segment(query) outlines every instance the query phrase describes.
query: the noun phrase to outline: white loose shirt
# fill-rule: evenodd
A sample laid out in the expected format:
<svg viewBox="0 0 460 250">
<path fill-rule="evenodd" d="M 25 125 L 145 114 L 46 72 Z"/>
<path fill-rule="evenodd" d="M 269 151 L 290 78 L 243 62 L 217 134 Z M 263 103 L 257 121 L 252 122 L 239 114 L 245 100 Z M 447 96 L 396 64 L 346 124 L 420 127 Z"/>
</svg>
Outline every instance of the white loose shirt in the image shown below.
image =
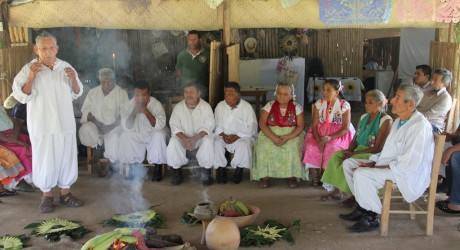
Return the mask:
<svg viewBox="0 0 460 250">
<path fill-rule="evenodd" d="M 206 132 L 209 136 L 212 134 L 215 126 L 215 122 L 213 112 L 211 106 L 206 102 L 201 98 L 198 104 L 191 113 L 184 100 L 178 103 L 173 110 L 169 122 L 171 130 L 171 134 L 175 135 L 180 132 L 183 132 L 186 136 L 190 137 L 195 135 L 202 131 Z"/>
<path fill-rule="evenodd" d="M 29 95 L 23 92 L 22 88 L 25 84 L 28 78 L 30 72 L 30 68 L 33 63 L 37 62 L 36 58 L 23 67 L 14 79 L 13 86 L 13 95 L 20 103 L 27 103 L 27 125 L 30 136 L 39 136 L 63 133 L 75 133 L 76 127 L 72 103 L 72 99 L 78 98 L 83 93 L 83 86 L 77 75 L 77 81 L 79 88 L 79 93 L 74 93 L 71 87 L 71 80 L 66 77 L 64 70 L 65 67 L 70 67 L 74 70 L 70 64 L 57 58 L 56 63 L 53 68 L 53 70 L 43 65 L 40 72 L 38 72 L 34 81 L 31 94 Z"/>
<path fill-rule="evenodd" d="M 150 97 L 150 100 L 146 107 L 152 114 L 156 120 L 155 127 L 152 127 L 146 115 L 142 113 L 138 113 L 135 118 L 133 127 L 129 129 L 126 126 L 126 121 L 133 111 L 135 106 L 135 102 L 134 98 L 130 100 L 128 104 L 127 111 L 122 114 L 122 125 L 124 129 L 134 132 L 141 133 L 139 132 L 145 133 L 144 132 L 148 134 L 154 130 L 159 130 L 163 129 L 166 125 L 166 117 L 164 109 L 162 104 L 154 97 Z"/>
<path fill-rule="evenodd" d="M 419 198 L 424 193 L 430 182 L 430 177 L 434 151 L 434 139 L 431 125 L 425 117 L 420 112 L 415 111 L 408 121 L 398 129 L 400 118 L 397 118 L 393 124 L 389 135 L 380 154 L 376 154 L 371 156 L 370 160 L 376 162 L 375 166 L 389 165 L 391 171 L 402 195 L 407 202 L 412 202 Z"/>
<path fill-rule="evenodd" d="M 90 90 L 85 100 L 81 110 L 82 116 L 80 122 L 82 123 L 87 122 L 87 117 L 90 112 L 97 120 L 105 125 L 109 125 L 114 123 L 124 110 L 128 104 L 129 101 L 128 96 L 125 90 L 116 85 L 115 85 L 111 92 L 106 96 L 103 94 L 101 86 L 96 87 Z"/>
<path fill-rule="evenodd" d="M 257 129 L 258 127 L 257 120 L 253 107 L 246 101 L 240 98 L 240 103 L 233 109 L 224 101 L 219 102 L 215 110 L 215 115 L 216 125 L 215 134 L 218 135 L 222 132 L 228 135 L 231 134 L 235 134 L 242 138 L 247 138 L 254 139 L 257 134 Z"/>
</svg>

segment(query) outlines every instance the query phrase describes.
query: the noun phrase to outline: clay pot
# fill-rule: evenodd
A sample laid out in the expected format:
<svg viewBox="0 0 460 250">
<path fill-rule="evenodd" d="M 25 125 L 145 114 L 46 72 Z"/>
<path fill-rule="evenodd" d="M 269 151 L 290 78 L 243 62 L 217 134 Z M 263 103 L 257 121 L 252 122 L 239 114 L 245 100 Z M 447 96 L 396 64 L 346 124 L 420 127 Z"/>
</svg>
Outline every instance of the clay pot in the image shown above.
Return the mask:
<svg viewBox="0 0 460 250">
<path fill-rule="evenodd" d="M 217 209 L 211 201 L 205 201 L 197 204 L 194 210 L 194 214 L 197 219 L 203 221 L 209 221 L 213 219 L 217 214 Z"/>
<path fill-rule="evenodd" d="M 206 230 L 206 244 L 209 249 L 214 250 L 234 250 L 238 249 L 240 242 L 240 234 L 239 229 L 236 223 L 228 218 L 222 217 L 217 217 L 210 222 Z"/>
</svg>

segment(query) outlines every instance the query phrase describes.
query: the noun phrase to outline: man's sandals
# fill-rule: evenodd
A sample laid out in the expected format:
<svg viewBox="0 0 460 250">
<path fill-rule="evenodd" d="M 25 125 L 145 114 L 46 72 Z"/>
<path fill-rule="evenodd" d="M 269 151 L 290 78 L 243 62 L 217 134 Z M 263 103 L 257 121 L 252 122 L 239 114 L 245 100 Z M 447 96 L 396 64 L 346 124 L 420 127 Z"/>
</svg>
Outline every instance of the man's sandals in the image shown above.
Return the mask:
<svg viewBox="0 0 460 250">
<path fill-rule="evenodd" d="M 70 193 L 69 193 L 65 195 L 61 195 L 60 199 L 60 203 L 69 207 L 79 207 L 83 206 L 84 203 L 80 200 L 75 197 Z"/>
</svg>

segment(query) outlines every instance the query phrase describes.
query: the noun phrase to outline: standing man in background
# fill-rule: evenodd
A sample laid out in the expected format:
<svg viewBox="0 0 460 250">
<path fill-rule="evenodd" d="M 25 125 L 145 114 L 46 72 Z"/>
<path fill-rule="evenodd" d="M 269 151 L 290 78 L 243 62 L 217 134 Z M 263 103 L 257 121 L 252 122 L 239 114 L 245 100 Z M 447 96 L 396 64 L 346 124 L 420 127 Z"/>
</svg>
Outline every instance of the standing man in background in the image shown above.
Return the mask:
<svg viewBox="0 0 460 250">
<path fill-rule="evenodd" d="M 183 87 L 192 82 L 196 83 L 200 89 L 201 95 L 204 100 L 208 102 L 209 88 L 209 62 L 210 56 L 208 51 L 201 47 L 201 37 L 197 30 L 193 30 L 188 33 L 187 38 L 187 42 L 188 48 L 182 51 L 178 54 L 176 66 L 176 82 L 178 86 Z"/>
<path fill-rule="evenodd" d="M 13 95 L 20 103 L 27 103 L 27 121 L 29 134 L 32 147 L 32 176 L 34 184 L 44 193 L 39 208 L 39 212 L 46 213 L 54 212 L 53 197 L 51 189 L 57 185 L 60 189 L 60 203 L 72 207 L 81 207 L 84 203 L 72 195 L 70 191 L 71 185 L 77 181 L 78 174 L 76 128 L 72 100 L 77 98 L 83 93 L 83 86 L 79 79 L 74 68 L 68 63 L 57 58 L 58 48 L 56 37 L 47 32 L 43 32 L 36 36 L 34 50 L 38 57 L 25 65 L 14 79 L 13 88 Z"/>
</svg>

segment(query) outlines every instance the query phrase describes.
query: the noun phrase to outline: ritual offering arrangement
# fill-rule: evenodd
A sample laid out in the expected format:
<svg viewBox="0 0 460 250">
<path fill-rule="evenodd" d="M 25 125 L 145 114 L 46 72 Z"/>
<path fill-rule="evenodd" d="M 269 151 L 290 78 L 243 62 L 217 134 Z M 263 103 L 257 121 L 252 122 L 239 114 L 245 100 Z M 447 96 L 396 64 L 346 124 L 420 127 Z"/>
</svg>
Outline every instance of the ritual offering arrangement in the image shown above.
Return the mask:
<svg viewBox="0 0 460 250">
<path fill-rule="evenodd" d="M 291 244 L 294 244 L 294 240 L 289 230 L 289 229 L 294 228 L 298 231 L 300 230 L 300 219 L 299 219 L 292 222 L 287 226 L 273 220 L 268 220 L 264 222 L 263 226 L 253 225 L 245 227 L 240 230 L 241 237 L 240 246 L 243 247 L 250 247 L 255 246 L 260 247 L 273 244 L 278 240 L 283 239 L 287 241 Z"/>
<path fill-rule="evenodd" d="M 230 219 L 236 223 L 238 227 L 242 227 L 247 226 L 253 224 L 260 213 L 261 209 L 253 205 L 245 204 L 244 202 L 230 198 L 228 201 L 226 201 L 219 206 L 218 217 L 226 217 Z"/>
<path fill-rule="evenodd" d="M 83 226 L 77 221 L 71 221 L 58 218 L 47 220 L 37 223 L 33 223 L 26 226 L 25 229 L 33 229 L 32 234 L 39 236 L 44 236 L 46 240 L 53 241 L 59 241 L 61 236 L 62 235 L 66 235 L 72 238 L 72 239 L 76 239 L 80 238 L 86 234 L 90 231 Z"/>
<path fill-rule="evenodd" d="M 115 214 L 112 218 L 103 221 L 103 226 L 127 227 L 136 228 L 150 227 L 159 228 L 163 225 L 164 221 L 162 217 L 152 209 L 143 211 L 139 211 L 125 214 Z"/>
<path fill-rule="evenodd" d="M 18 250 L 22 249 L 27 246 L 26 244 L 29 239 L 29 237 L 22 235 L 14 236 L 7 235 L 3 236 L 0 236 L 0 249 L 9 250 Z"/>
</svg>

